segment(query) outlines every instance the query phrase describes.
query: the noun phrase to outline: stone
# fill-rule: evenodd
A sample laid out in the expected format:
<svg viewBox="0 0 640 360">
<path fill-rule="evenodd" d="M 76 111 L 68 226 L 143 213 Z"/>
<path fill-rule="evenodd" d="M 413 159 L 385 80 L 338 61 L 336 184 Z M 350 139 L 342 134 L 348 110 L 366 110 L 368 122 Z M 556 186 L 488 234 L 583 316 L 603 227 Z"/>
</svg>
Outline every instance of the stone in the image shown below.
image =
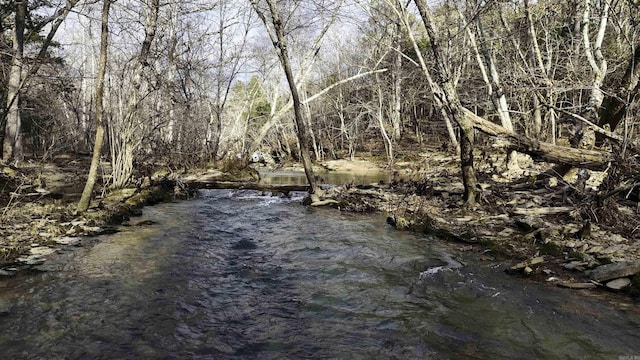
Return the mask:
<svg viewBox="0 0 640 360">
<path fill-rule="evenodd" d="M 40 256 L 35 255 L 32 255 L 28 256 L 23 256 L 16 259 L 26 265 L 31 265 L 31 266 L 35 265 L 39 265 L 43 263 L 44 263 L 45 260 Z"/>
<path fill-rule="evenodd" d="M 143 220 L 134 224 L 134 226 L 145 226 L 157 224 L 157 222 L 152 220 Z"/>
<path fill-rule="evenodd" d="M 77 245 L 80 241 L 80 238 L 76 237 L 70 237 L 67 236 L 53 240 L 57 243 L 63 245 L 68 245 L 73 246 Z"/>
<path fill-rule="evenodd" d="M 523 269 L 524 274 L 527 275 L 531 275 L 529 274 L 533 273 L 533 269 L 531 267 L 527 266 Z"/>
<path fill-rule="evenodd" d="M 615 279 L 619 278 L 630 277 L 636 274 L 640 273 L 640 261 L 629 261 L 627 262 L 620 262 L 603 265 L 596 268 L 591 272 L 590 277 L 593 280 L 599 282 L 604 282 Z"/>
<path fill-rule="evenodd" d="M 43 246 L 38 246 L 30 249 L 30 251 L 31 255 L 36 256 L 45 256 L 51 254 L 55 252 L 55 249 Z"/>
<path fill-rule="evenodd" d="M 309 205 L 313 207 L 334 206 L 333 205 L 337 206 L 339 203 L 338 201 L 331 199 L 326 199 L 324 200 L 313 202 Z"/>
<path fill-rule="evenodd" d="M 510 268 L 512 270 L 520 270 L 530 266 L 542 263 L 545 261 L 543 256 L 539 256 L 539 257 L 532 258 L 528 260 L 522 262 L 515 265 Z"/>
<path fill-rule="evenodd" d="M 592 289 L 597 287 L 595 284 L 591 283 L 577 283 L 565 281 L 562 281 L 557 283 L 558 286 L 571 289 Z"/>
<path fill-rule="evenodd" d="M 617 291 L 622 289 L 631 285 L 631 281 L 630 279 L 625 277 L 626 278 L 620 278 L 610 281 L 606 283 L 606 287 L 612 290 L 616 290 Z"/>
<path fill-rule="evenodd" d="M 13 271 L 8 271 L 4 269 L 0 269 L 0 277 L 9 277 L 15 275 L 15 272 Z"/>
<path fill-rule="evenodd" d="M 524 217 L 515 221 L 516 226 L 521 229 L 525 231 L 532 231 L 544 227 L 544 223 L 539 219 L 541 218 L 528 217 Z"/>
<path fill-rule="evenodd" d="M 0 317 L 9 315 L 10 311 L 10 309 L 9 305 L 5 303 L 3 302 L 4 301 L 0 302 Z"/>
<path fill-rule="evenodd" d="M 604 248 L 603 246 L 597 245 L 593 247 L 589 249 L 588 249 L 587 253 L 592 254 L 596 254 L 601 252 Z"/>
<path fill-rule="evenodd" d="M 249 250 L 257 248 L 256 244 L 250 240 L 244 239 L 242 239 L 232 246 L 233 249 L 240 250 Z"/>
</svg>

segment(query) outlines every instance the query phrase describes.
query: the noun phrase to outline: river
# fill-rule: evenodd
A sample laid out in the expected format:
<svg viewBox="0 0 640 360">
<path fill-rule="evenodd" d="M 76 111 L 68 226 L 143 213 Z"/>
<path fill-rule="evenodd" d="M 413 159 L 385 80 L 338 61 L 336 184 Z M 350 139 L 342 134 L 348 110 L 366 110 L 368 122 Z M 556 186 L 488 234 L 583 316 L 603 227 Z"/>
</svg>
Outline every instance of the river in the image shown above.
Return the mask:
<svg viewBox="0 0 640 360">
<path fill-rule="evenodd" d="M 68 248 L 43 265 L 44 272 L 0 280 L 0 301 L 8 310 L 0 314 L 0 359 L 432 359 L 619 359 L 640 357 L 640 314 L 635 303 L 603 294 L 583 293 L 530 282 L 504 274 L 504 264 L 476 260 L 477 252 L 459 252 L 455 245 L 427 236 L 398 232 L 386 225 L 383 216 L 342 213 L 332 209 L 317 209 L 301 206 L 302 193 L 289 198 L 270 196 L 251 191 L 202 190 L 194 200 L 162 204 L 144 209 L 143 217 L 132 219 L 131 226 L 122 226 L 119 233 L 86 239 L 81 247 Z"/>
</svg>

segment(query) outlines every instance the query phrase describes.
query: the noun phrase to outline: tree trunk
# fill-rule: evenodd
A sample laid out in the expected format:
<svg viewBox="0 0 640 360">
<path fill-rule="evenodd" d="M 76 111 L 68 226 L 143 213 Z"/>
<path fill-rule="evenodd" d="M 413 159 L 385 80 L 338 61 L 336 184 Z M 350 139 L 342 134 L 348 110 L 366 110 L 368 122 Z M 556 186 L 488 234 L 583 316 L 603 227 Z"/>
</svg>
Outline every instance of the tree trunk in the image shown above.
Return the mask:
<svg viewBox="0 0 640 360">
<path fill-rule="evenodd" d="M 412 17 L 409 16 L 406 8 L 399 0 L 395 5 L 402 10 L 398 12 L 398 16 L 400 16 L 409 36 L 411 43 L 419 61 L 420 67 L 427 80 L 429 86 L 434 96 L 434 100 L 435 106 L 441 115 L 446 126 L 450 141 L 455 149 L 457 154 L 460 154 L 461 150 L 452 122 L 450 114 L 447 111 L 443 102 L 443 93 L 440 86 L 434 82 L 419 45 L 414 35 L 412 28 Z"/>
<path fill-rule="evenodd" d="M 402 118 L 401 114 L 402 106 L 402 58 L 403 54 L 400 51 L 402 44 L 401 23 L 399 22 L 393 24 L 394 29 L 392 42 L 395 49 L 392 65 L 391 77 L 392 83 L 392 88 L 390 112 L 389 118 L 393 128 L 393 134 L 392 138 L 394 142 L 399 142 L 402 134 Z M 390 161 L 394 161 L 391 158 Z"/>
<path fill-rule="evenodd" d="M 88 176 L 82 195 L 77 207 L 77 213 L 83 213 L 88 209 L 97 177 L 97 172 L 100 161 L 101 153 L 104 137 L 103 110 L 104 82 L 108 49 L 109 32 L 108 27 L 108 19 L 111 2 L 111 0 L 105 0 L 103 4 L 102 15 L 102 21 L 100 57 L 96 82 L 96 96 L 95 100 L 96 116 L 96 136 L 93 150 L 92 159 Z"/>
<path fill-rule="evenodd" d="M 15 5 L 14 30 L 13 33 L 13 54 L 7 90 L 7 118 L 5 128 L 5 136 L 3 142 L 3 161 L 7 162 L 14 161 L 21 161 L 24 157 L 22 144 L 21 133 L 20 96 L 20 91 L 22 79 L 23 61 L 24 39 L 25 21 L 27 6 L 27 0 L 16 0 Z"/>
<path fill-rule="evenodd" d="M 607 72 L 607 63 L 602 53 L 601 49 L 604 38 L 608 20 L 608 15 L 610 7 L 609 0 L 605 0 L 601 2 L 602 10 L 596 39 L 592 42 L 590 38 L 589 29 L 590 19 L 592 15 L 592 0 L 585 0 L 584 4 L 585 8 L 583 13 L 582 28 L 583 44 L 585 48 L 585 54 L 592 71 L 592 80 L 588 103 L 582 111 L 582 116 L 596 124 L 600 123 L 599 114 L 604 98 L 604 93 L 602 90 L 602 85 Z M 583 126 L 582 122 L 576 121 L 574 135 L 571 142 L 572 146 L 578 147 L 582 141 L 583 135 Z"/>
<path fill-rule="evenodd" d="M 461 104 L 454 86 L 453 81 L 446 66 L 446 60 L 440 45 L 439 36 L 431 13 L 425 0 L 414 0 L 425 26 L 431 45 L 435 60 L 435 65 L 436 82 L 442 90 L 442 94 L 434 93 L 434 96 L 441 96 L 445 97 L 441 101 L 450 117 L 459 125 L 461 133 L 460 138 L 460 152 L 462 176 L 464 188 L 464 198 L 467 206 L 473 206 L 476 202 L 477 188 L 477 179 L 475 174 L 474 165 L 473 149 L 474 141 L 474 133 L 473 124 L 463 111 L 464 109 Z"/>
<path fill-rule="evenodd" d="M 273 43 L 286 76 L 292 97 L 295 120 L 297 128 L 297 135 L 300 146 L 300 155 L 307 179 L 309 183 L 310 187 L 309 191 L 312 196 L 319 198 L 322 192 L 316 181 L 309 152 L 309 145 L 310 139 L 302 111 L 302 106 L 292 69 L 285 38 L 283 26 L 284 25 L 280 17 L 277 5 L 273 0 L 267 0 L 277 41 Z"/>
<path fill-rule="evenodd" d="M 393 167 L 394 157 L 394 150 L 393 145 L 394 141 L 389 135 L 385 127 L 384 114 L 385 114 L 384 107 L 385 104 L 384 99 L 384 93 L 382 83 L 379 78 L 379 74 L 376 74 L 376 87 L 377 87 L 374 98 L 377 98 L 377 102 L 374 116 L 377 120 L 383 140 L 389 168 Z"/>
</svg>

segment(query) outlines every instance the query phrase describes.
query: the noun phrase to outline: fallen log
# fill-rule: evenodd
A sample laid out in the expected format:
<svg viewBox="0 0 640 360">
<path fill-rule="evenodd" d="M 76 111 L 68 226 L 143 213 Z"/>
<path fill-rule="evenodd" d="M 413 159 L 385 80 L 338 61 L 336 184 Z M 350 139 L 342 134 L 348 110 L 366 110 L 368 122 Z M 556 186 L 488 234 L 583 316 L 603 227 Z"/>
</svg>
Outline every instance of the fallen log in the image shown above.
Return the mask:
<svg viewBox="0 0 640 360">
<path fill-rule="evenodd" d="M 538 207 L 534 208 L 514 208 L 510 210 L 510 212 L 517 215 L 536 216 L 553 215 L 557 215 L 565 213 L 569 213 L 575 209 L 574 207 Z"/>
<path fill-rule="evenodd" d="M 464 110 L 465 116 L 471 120 L 474 128 L 489 135 L 497 137 L 503 140 L 507 149 L 516 151 L 530 155 L 535 159 L 546 161 L 552 163 L 562 164 L 580 168 L 585 168 L 593 170 L 604 170 L 614 159 L 613 154 L 609 152 L 575 148 L 560 146 L 538 141 L 519 134 L 514 133 L 499 125 L 491 122 L 477 115 L 465 108 Z"/>
<path fill-rule="evenodd" d="M 204 182 L 200 181 L 186 182 L 189 187 L 199 189 L 226 189 L 249 190 L 265 191 L 287 193 L 293 191 L 309 192 L 309 185 L 283 185 L 263 184 L 255 182 L 244 182 L 222 181 L 208 181 Z"/>
</svg>

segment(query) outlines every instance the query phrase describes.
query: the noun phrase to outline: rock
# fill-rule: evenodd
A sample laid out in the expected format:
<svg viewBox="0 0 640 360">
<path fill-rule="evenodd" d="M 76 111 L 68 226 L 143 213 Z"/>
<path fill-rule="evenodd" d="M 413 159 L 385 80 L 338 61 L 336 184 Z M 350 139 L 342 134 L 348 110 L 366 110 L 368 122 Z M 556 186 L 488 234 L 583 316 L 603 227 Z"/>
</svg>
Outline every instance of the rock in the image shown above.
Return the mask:
<svg viewBox="0 0 640 360">
<path fill-rule="evenodd" d="M 583 261 L 572 261 L 570 262 L 562 265 L 563 268 L 570 270 L 583 271 L 585 270 L 588 263 Z"/>
<path fill-rule="evenodd" d="M 264 153 L 260 151 L 256 151 L 251 155 L 250 159 L 250 163 L 260 163 L 264 165 L 268 165 L 272 166 L 276 164 L 276 162 L 273 158 L 269 153 Z"/>
<path fill-rule="evenodd" d="M 233 249 L 240 250 L 249 250 L 257 248 L 257 245 L 253 242 L 249 240 L 245 239 L 242 239 L 232 246 Z"/>
<path fill-rule="evenodd" d="M 97 235 L 101 234 L 102 229 L 101 227 L 93 226 L 82 226 L 81 229 L 84 233 L 91 236 L 92 235 Z"/>
<path fill-rule="evenodd" d="M 138 222 L 133 225 L 135 226 L 144 226 L 157 224 L 157 222 L 152 220 L 145 220 Z"/>
<path fill-rule="evenodd" d="M 332 206 L 336 206 L 340 203 L 338 201 L 331 199 L 324 199 L 326 200 L 322 200 L 314 202 L 313 202 L 309 205 L 313 207 Z"/>
<path fill-rule="evenodd" d="M 640 261 L 629 261 L 627 262 L 619 262 L 600 266 L 596 268 L 591 272 L 590 277 L 593 280 L 599 282 L 606 282 L 606 281 L 619 278 L 630 277 L 636 274 L 640 273 Z"/>
<path fill-rule="evenodd" d="M 83 220 L 74 220 L 70 222 L 71 226 L 75 226 L 86 225 L 87 221 Z"/>
<path fill-rule="evenodd" d="M 576 283 L 565 281 L 560 281 L 562 282 L 558 282 L 557 286 L 572 289 L 592 289 L 597 287 L 595 284 L 591 283 Z"/>
<path fill-rule="evenodd" d="M 395 216 L 388 216 L 386 220 L 387 224 L 388 224 L 399 230 L 407 230 L 409 226 L 409 222 L 403 217 L 393 215 Z"/>
<path fill-rule="evenodd" d="M 35 255 L 32 255 L 28 256 L 23 256 L 16 259 L 26 265 L 31 265 L 31 266 L 35 265 L 39 265 L 43 263 L 44 263 L 45 259 L 40 256 Z"/>
<path fill-rule="evenodd" d="M 539 256 L 539 257 L 532 258 L 530 259 L 517 264 L 511 267 L 510 270 L 520 270 L 524 269 L 533 265 L 539 264 L 544 262 L 544 258 L 543 256 Z"/>
<path fill-rule="evenodd" d="M 63 245 L 68 245 L 73 246 L 77 245 L 80 241 L 80 238 L 76 237 L 70 237 L 67 236 L 53 240 L 57 243 Z"/>
<path fill-rule="evenodd" d="M 9 277 L 15 275 L 15 272 L 11 271 L 8 271 L 4 269 L 0 269 L 0 277 Z"/>
<path fill-rule="evenodd" d="M 530 217 L 524 217 L 515 221 L 516 226 L 521 229 L 525 231 L 532 231 L 544 227 L 544 223 L 540 218 Z"/>
<path fill-rule="evenodd" d="M 100 227 L 96 226 L 92 227 L 88 226 L 84 226 L 83 225 L 81 234 L 87 236 L 93 236 L 106 235 L 113 234 L 119 232 L 119 231 L 116 227 L 112 226 L 108 226 Z"/>
<path fill-rule="evenodd" d="M 612 290 L 616 290 L 617 291 L 622 289 L 631 285 L 631 281 L 630 279 L 625 277 L 626 278 L 620 278 L 610 281 L 606 283 L 606 287 Z"/>
<path fill-rule="evenodd" d="M 587 253 L 592 254 L 596 254 L 601 252 L 604 248 L 603 246 L 597 245 L 593 247 L 588 249 Z"/>
<path fill-rule="evenodd" d="M 527 266 L 523 269 L 524 274 L 527 275 L 531 275 L 529 274 L 533 273 L 533 269 L 531 267 Z"/>
<path fill-rule="evenodd" d="M 41 246 L 37 246 L 39 247 L 34 247 L 30 249 L 30 251 L 31 255 L 36 256 L 45 256 L 51 254 L 55 252 L 55 249 L 47 247 Z"/>
<path fill-rule="evenodd" d="M 10 311 L 9 305 L 3 302 L 0 302 L 0 317 L 9 315 Z"/>
</svg>

